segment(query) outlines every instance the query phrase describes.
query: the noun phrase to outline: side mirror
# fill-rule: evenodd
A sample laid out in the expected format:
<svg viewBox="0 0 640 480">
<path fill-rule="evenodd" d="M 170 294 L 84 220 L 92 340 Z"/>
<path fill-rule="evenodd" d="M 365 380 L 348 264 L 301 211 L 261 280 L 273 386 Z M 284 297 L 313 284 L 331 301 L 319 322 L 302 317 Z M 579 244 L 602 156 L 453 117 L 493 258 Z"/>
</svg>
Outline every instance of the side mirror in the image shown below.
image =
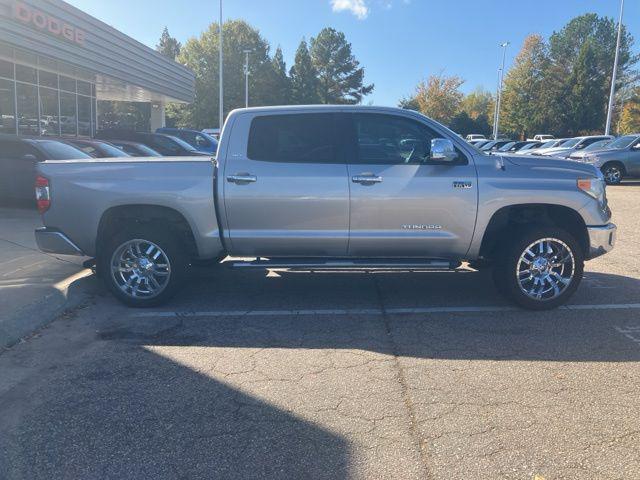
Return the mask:
<svg viewBox="0 0 640 480">
<path fill-rule="evenodd" d="M 459 158 L 452 141 L 448 139 L 437 138 L 431 140 L 431 150 L 429 159 L 432 161 L 442 163 L 452 163 Z"/>
</svg>

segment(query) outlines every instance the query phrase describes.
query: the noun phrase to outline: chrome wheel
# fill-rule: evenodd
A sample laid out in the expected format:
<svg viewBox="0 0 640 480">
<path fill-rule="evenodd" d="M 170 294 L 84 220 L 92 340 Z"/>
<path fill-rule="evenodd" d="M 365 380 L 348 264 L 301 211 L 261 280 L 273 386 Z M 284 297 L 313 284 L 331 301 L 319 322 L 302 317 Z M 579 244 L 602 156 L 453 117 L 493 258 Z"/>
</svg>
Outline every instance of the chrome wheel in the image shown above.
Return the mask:
<svg viewBox="0 0 640 480">
<path fill-rule="evenodd" d="M 556 238 L 543 238 L 529 245 L 524 251 L 518 260 L 516 273 L 519 286 L 522 292 L 532 299 L 540 301 L 552 300 L 562 294 L 570 285 L 574 277 L 576 265 L 574 255 L 567 244 Z"/>
<path fill-rule="evenodd" d="M 608 184 L 616 184 L 621 182 L 622 178 L 622 170 L 617 166 L 613 165 L 607 167 L 603 173 L 605 179 Z"/>
<path fill-rule="evenodd" d="M 143 299 L 153 298 L 159 295 L 168 285 L 171 273 L 171 266 L 167 255 L 159 246 L 152 242 L 140 239 L 134 239 L 126 242 L 119 246 L 113 253 L 110 264 L 111 275 L 116 285 L 123 293 L 132 298 Z"/>
</svg>

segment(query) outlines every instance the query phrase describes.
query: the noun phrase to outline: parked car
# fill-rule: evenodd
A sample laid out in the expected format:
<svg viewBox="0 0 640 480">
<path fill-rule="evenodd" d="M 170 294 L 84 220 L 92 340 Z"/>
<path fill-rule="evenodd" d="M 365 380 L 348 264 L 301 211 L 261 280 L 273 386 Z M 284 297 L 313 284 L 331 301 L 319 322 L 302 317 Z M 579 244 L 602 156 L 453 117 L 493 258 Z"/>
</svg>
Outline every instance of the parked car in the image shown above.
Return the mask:
<svg viewBox="0 0 640 480">
<path fill-rule="evenodd" d="M 598 168 L 602 171 L 607 184 L 612 185 L 619 184 L 623 178 L 630 177 L 640 178 L 640 134 L 622 136 L 610 144 L 605 150 L 601 150 L 589 153 L 583 157 L 582 161 Z"/>
<path fill-rule="evenodd" d="M 543 134 L 539 134 L 530 139 L 526 139 L 529 141 L 535 141 L 544 142 L 552 140 L 555 138 L 553 135 Z"/>
<path fill-rule="evenodd" d="M 181 156 L 202 155 L 211 156 L 198 151 L 192 146 L 179 138 L 164 134 L 141 132 L 136 132 L 128 130 L 103 130 L 97 132 L 96 138 L 106 140 L 121 140 L 132 141 L 143 144 L 155 150 L 164 156 Z"/>
<path fill-rule="evenodd" d="M 187 129 L 169 128 L 165 127 L 156 129 L 156 133 L 160 133 L 170 135 L 181 139 L 189 144 L 199 151 L 211 154 L 215 154 L 218 146 L 218 140 L 207 134 L 196 130 Z"/>
<path fill-rule="evenodd" d="M 546 142 L 538 148 L 532 150 L 527 153 L 529 155 L 540 155 L 553 148 L 561 147 L 563 144 L 572 139 L 563 138 L 565 139 L 557 139 Z"/>
<path fill-rule="evenodd" d="M 518 151 L 526 146 L 536 143 L 537 142 L 519 141 L 512 141 L 507 143 L 498 149 L 499 152 L 506 153 L 512 153 Z"/>
<path fill-rule="evenodd" d="M 584 261 L 604 254 L 614 247 L 616 228 L 611 222 L 602 174 L 592 166 L 563 160 L 504 155 L 495 158 L 478 151 L 440 124 L 414 111 L 392 108 L 355 106 L 269 107 L 235 110 L 229 115 L 215 162 L 208 158 L 151 159 L 145 162 L 88 159 L 79 163 L 47 162 L 39 164 L 37 197 L 45 226 L 35 232 L 41 251 L 95 257 L 99 274 L 116 297 L 127 304 L 144 308 L 165 302 L 188 276 L 189 265 L 196 260 L 222 259 L 228 256 L 257 258 L 230 261 L 237 268 L 416 268 L 437 270 L 458 268 L 464 259 L 480 266 L 491 266 L 500 291 L 522 307 L 537 310 L 553 308 L 565 303 L 581 282 Z"/>
<path fill-rule="evenodd" d="M 566 158 L 574 152 L 574 151 L 581 150 L 596 142 L 603 140 L 613 140 L 615 137 L 608 135 L 601 135 L 597 136 L 585 136 L 573 138 L 563 143 L 559 146 L 548 150 L 542 153 L 538 153 L 538 155 L 559 157 L 562 158 Z"/>
<path fill-rule="evenodd" d="M 36 164 L 41 161 L 50 160 L 88 159 L 92 157 L 72 146 L 52 139 L 40 138 L 31 138 L 0 134 L 0 200 L 4 204 L 33 204 L 34 200 L 33 193 L 33 187 L 36 176 Z"/>
<path fill-rule="evenodd" d="M 476 148 L 480 148 L 484 145 L 490 142 L 490 140 L 476 140 L 474 141 L 469 141 L 468 143 L 476 147 Z"/>
<path fill-rule="evenodd" d="M 117 140 L 113 140 L 109 143 L 111 143 L 123 151 L 131 156 L 136 157 L 161 157 L 162 155 L 158 152 L 147 146 L 140 143 L 129 141 Z"/>
<path fill-rule="evenodd" d="M 591 144 L 583 149 L 572 152 L 567 158 L 573 160 L 581 160 L 583 157 L 591 152 L 602 150 L 607 148 L 607 146 L 611 144 L 613 140 L 609 139 L 605 139 Z"/>
<path fill-rule="evenodd" d="M 213 128 L 211 129 L 203 129 L 202 132 L 213 137 L 214 138 L 218 140 L 220 139 L 220 129 L 218 128 Z"/>
<path fill-rule="evenodd" d="M 59 140 L 77 148 L 94 158 L 107 158 L 130 157 L 130 156 L 122 150 L 111 144 L 103 141 L 96 140 L 78 139 L 75 138 L 71 139 L 67 139 Z"/>
<path fill-rule="evenodd" d="M 486 144 L 481 147 L 481 150 L 485 152 L 491 152 L 499 150 L 502 147 L 507 144 L 512 142 L 512 140 L 504 139 L 506 140 L 495 140 L 490 142 Z"/>
<path fill-rule="evenodd" d="M 533 151 L 543 146 L 545 144 L 542 142 L 529 142 L 518 150 L 512 153 L 516 154 L 529 155 Z"/>
<path fill-rule="evenodd" d="M 481 134 L 470 134 L 466 136 L 466 140 L 470 142 L 472 141 L 479 140 L 487 140 L 485 135 Z"/>
</svg>

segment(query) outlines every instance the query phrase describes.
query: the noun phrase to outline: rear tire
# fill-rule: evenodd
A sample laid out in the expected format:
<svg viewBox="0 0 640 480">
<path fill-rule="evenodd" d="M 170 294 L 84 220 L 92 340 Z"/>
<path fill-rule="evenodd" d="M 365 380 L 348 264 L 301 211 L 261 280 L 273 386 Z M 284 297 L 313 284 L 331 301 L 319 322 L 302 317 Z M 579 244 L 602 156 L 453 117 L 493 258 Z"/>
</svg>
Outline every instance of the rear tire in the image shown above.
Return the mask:
<svg viewBox="0 0 640 480">
<path fill-rule="evenodd" d="M 121 302 L 132 307 L 143 308 L 161 305 L 175 295 L 186 279 L 189 260 L 185 246 L 172 233 L 150 225 L 133 225 L 110 238 L 101 250 L 98 260 L 98 269 L 107 287 Z"/>
<path fill-rule="evenodd" d="M 495 265 L 493 275 L 497 289 L 510 300 L 525 309 L 538 311 L 554 309 L 567 302 L 577 289 L 582 279 L 584 266 L 584 252 L 574 237 L 564 230 L 554 227 L 539 226 L 521 230 L 511 237 L 509 241 L 504 243 Z"/>
</svg>

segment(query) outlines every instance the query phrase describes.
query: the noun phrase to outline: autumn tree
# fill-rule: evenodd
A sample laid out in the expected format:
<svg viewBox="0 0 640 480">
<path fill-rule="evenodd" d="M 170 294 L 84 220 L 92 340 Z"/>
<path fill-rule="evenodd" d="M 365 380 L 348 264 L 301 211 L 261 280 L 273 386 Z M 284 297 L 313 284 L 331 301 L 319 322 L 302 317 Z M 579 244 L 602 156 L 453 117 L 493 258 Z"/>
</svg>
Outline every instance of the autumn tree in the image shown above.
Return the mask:
<svg viewBox="0 0 640 480">
<path fill-rule="evenodd" d="M 416 101 L 422 113 L 431 118 L 447 125 L 459 111 L 463 96 L 462 92 L 459 90 L 464 81 L 460 77 L 456 76 L 447 77 L 441 74 L 436 75 L 431 75 L 426 81 L 422 81 L 418 84 L 415 95 Z"/>
<path fill-rule="evenodd" d="M 640 88 L 637 88 L 635 94 L 630 100 L 625 103 L 620 116 L 619 129 L 619 134 L 623 134 L 640 133 Z"/>
</svg>

